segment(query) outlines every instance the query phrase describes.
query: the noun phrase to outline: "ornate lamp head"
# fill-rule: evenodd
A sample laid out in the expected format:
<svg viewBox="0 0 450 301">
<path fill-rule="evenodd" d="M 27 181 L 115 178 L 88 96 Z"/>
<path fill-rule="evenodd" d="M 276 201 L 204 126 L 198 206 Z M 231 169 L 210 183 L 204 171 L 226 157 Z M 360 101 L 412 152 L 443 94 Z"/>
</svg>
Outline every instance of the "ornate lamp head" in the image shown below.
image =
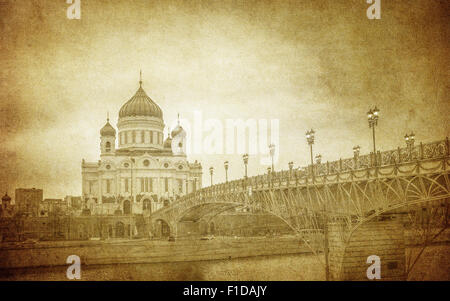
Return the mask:
<svg viewBox="0 0 450 301">
<path fill-rule="evenodd" d="M 244 154 L 243 157 L 244 164 L 248 164 L 248 160 L 249 156 L 248 154 Z"/>
<path fill-rule="evenodd" d="M 315 133 L 313 129 L 310 129 L 312 130 L 306 132 L 306 136 L 308 144 L 314 144 Z"/>
<path fill-rule="evenodd" d="M 316 162 L 316 164 L 321 164 L 321 160 L 322 156 L 319 154 L 315 156 Z"/>
<path fill-rule="evenodd" d="M 291 160 L 288 164 L 290 171 L 292 171 L 294 163 L 293 163 Z"/>
<path fill-rule="evenodd" d="M 371 127 L 375 125 L 377 125 L 377 121 L 379 118 L 379 114 L 380 110 L 375 106 L 375 108 L 374 109 L 370 109 L 367 113 L 369 123 L 369 127 Z"/>
<path fill-rule="evenodd" d="M 412 131 L 411 134 L 405 134 L 404 138 L 407 145 L 408 146 L 413 146 L 415 141 L 415 135 Z"/>
<path fill-rule="evenodd" d="M 360 146 L 358 145 L 353 147 L 354 156 L 359 156 L 360 152 Z"/>
<path fill-rule="evenodd" d="M 271 143 L 268 147 L 269 147 L 270 153 L 271 156 L 273 157 L 275 153 L 275 144 Z"/>
</svg>

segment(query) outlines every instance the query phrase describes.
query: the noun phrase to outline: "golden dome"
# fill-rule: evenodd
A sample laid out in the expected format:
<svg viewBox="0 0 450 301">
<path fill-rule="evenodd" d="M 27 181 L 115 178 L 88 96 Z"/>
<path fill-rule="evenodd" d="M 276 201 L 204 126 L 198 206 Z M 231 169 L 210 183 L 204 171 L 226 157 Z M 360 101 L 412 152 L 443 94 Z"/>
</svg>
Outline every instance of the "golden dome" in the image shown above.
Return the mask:
<svg viewBox="0 0 450 301">
<path fill-rule="evenodd" d="M 101 136 L 115 136 L 116 132 L 115 130 L 109 122 L 109 118 L 108 117 L 107 122 L 103 128 L 100 131 Z"/>
<path fill-rule="evenodd" d="M 163 114 L 161 109 L 146 93 L 143 89 L 140 81 L 140 86 L 135 95 L 122 106 L 119 112 L 119 118 L 127 117 L 140 116 L 144 116 L 155 117 L 163 119 Z"/>
</svg>

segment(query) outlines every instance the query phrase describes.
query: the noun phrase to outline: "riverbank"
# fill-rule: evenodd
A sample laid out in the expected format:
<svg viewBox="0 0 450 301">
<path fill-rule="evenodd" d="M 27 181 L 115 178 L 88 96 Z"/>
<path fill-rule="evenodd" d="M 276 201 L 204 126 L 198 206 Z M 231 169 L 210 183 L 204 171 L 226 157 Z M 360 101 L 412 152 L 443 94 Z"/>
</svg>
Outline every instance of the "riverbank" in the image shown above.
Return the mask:
<svg viewBox="0 0 450 301">
<path fill-rule="evenodd" d="M 248 237 L 242 238 L 218 237 L 211 240 L 178 240 L 173 242 L 164 240 L 122 240 L 100 241 L 86 241 L 78 242 L 74 241 L 56 242 L 37 242 L 33 244 L 13 244 L 0 246 L 0 268 L 7 269 L 16 268 L 39 267 L 66 266 L 66 260 L 69 255 L 79 255 L 82 265 L 118 264 L 149 263 L 196 261 L 205 261 L 269 255 L 280 255 L 306 253 L 311 253 L 298 237 L 292 236 L 283 237 Z"/>
</svg>

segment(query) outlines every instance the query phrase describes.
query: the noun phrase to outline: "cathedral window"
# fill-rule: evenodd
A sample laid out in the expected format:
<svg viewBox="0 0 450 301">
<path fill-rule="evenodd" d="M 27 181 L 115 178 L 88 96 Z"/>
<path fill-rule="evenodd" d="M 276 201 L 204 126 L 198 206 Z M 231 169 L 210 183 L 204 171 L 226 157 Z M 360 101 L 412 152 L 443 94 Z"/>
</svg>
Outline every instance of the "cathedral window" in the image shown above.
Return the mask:
<svg viewBox="0 0 450 301">
<path fill-rule="evenodd" d="M 150 131 L 150 144 L 153 144 L 153 131 Z"/>
<path fill-rule="evenodd" d="M 180 193 L 184 192 L 183 191 L 183 183 L 182 179 L 177 179 L 178 185 L 179 194 Z"/>
<path fill-rule="evenodd" d="M 106 152 L 110 152 L 111 150 L 111 143 L 108 141 L 107 141 L 105 146 L 105 150 Z"/>
<path fill-rule="evenodd" d="M 125 185 L 125 192 L 129 192 L 129 183 L 128 179 L 124 179 Z"/>
<path fill-rule="evenodd" d="M 128 131 L 124 132 L 125 144 L 128 144 L 128 132 L 126 132 Z"/>
<path fill-rule="evenodd" d="M 150 163 L 149 160 L 144 160 L 143 163 L 144 166 L 147 167 L 148 167 Z"/>
<path fill-rule="evenodd" d="M 165 192 L 168 192 L 169 190 L 169 180 L 166 176 L 165 180 L 164 185 L 165 183 L 164 187 L 165 185 Z"/>
<path fill-rule="evenodd" d="M 111 191 L 111 181 L 112 180 L 108 179 L 106 181 L 106 193 L 110 193 Z"/>
<path fill-rule="evenodd" d="M 145 143 L 145 132 L 143 131 L 141 131 L 141 143 Z"/>
</svg>

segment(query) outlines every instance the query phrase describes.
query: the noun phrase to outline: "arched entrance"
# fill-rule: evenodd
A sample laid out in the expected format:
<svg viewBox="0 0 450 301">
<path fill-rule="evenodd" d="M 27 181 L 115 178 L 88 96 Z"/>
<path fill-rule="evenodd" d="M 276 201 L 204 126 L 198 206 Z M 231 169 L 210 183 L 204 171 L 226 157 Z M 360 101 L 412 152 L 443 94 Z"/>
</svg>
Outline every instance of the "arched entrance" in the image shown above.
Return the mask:
<svg viewBox="0 0 450 301">
<path fill-rule="evenodd" d="M 125 200 L 123 203 L 123 212 L 126 216 L 127 215 L 131 213 L 131 204 L 129 200 Z"/>
<path fill-rule="evenodd" d="M 148 199 L 144 199 L 143 202 L 143 210 L 147 212 L 150 212 L 151 214 L 151 201 Z"/>
<path fill-rule="evenodd" d="M 115 226 L 115 231 L 116 237 L 121 238 L 125 237 L 125 227 L 123 223 L 121 222 L 117 222 Z"/>
<path fill-rule="evenodd" d="M 211 222 L 209 225 L 209 234 L 215 234 L 215 226 L 214 222 Z"/>
<path fill-rule="evenodd" d="M 162 238 L 166 238 L 170 236 L 171 234 L 170 227 L 168 223 L 166 221 L 162 220 L 157 220 L 155 225 L 155 229 L 154 234 L 158 237 Z"/>
</svg>

